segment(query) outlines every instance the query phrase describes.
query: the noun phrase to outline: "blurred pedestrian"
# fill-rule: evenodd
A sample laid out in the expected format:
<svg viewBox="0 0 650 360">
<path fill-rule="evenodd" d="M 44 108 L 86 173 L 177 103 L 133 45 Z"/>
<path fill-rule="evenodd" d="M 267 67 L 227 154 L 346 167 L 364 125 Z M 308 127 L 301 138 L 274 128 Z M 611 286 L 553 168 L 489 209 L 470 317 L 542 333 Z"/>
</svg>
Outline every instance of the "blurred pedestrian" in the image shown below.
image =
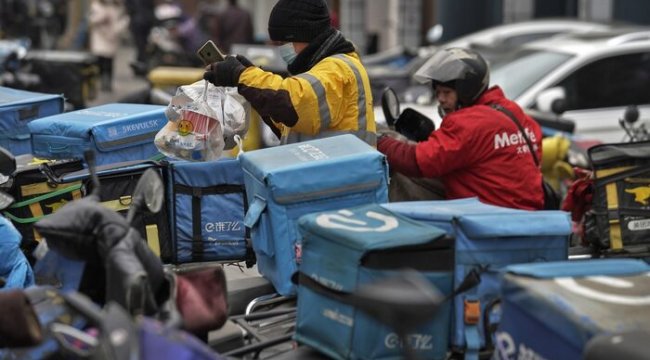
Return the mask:
<svg viewBox="0 0 650 360">
<path fill-rule="evenodd" d="M 89 14 L 90 0 L 67 0 L 66 10 L 67 14 L 65 23 L 66 25 L 64 32 L 58 40 L 57 45 L 58 49 L 71 50 L 88 50 L 88 20 L 86 15 Z"/>
<path fill-rule="evenodd" d="M 121 43 L 121 36 L 128 26 L 129 22 L 129 17 L 125 14 L 125 10 L 121 0 L 92 0 L 89 13 L 88 20 L 90 36 L 90 49 L 91 53 L 97 56 L 99 61 L 101 85 L 101 89 L 105 91 L 112 91 L 113 69 L 114 58 Z"/>
<path fill-rule="evenodd" d="M 130 18 L 130 31 L 135 46 L 136 54 L 136 59 L 131 65 L 136 75 L 145 75 L 147 70 L 147 45 L 149 35 L 156 21 L 155 12 L 155 0 L 125 0 L 125 6 Z"/>
<path fill-rule="evenodd" d="M 216 34 L 213 34 L 213 38 L 216 39 L 217 44 L 225 53 L 229 53 L 230 49 L 233 44 L 248 44 L 253 43 L 254 39 L 252 19 L 250 13 L 245 9 L 239 6 L 237 0 L 228 0 L 228 5 L 218 16 L 216 20 Z"/>
<path fill-rule="evenodd" d="M 284 143 L 293 143 L 311 139 L 347 134 L 352 134 L 372 145 L 376 145 L 376 127 L 373 110 L 371 89 L 367 73 L 353 44 L 332 27 L 326 0 L 280 0 L 271 11 L 268 26 L 270 38 L 276 43 L 291 75 L 286 78 L 255 66 L 243 56 L 228 56 L 224 61 L 210 64 L 203 77 L 217 86 L 237 87 L 240 94 L 248 100 L 264 121 Z"/>
<path fill-rule="evenodd" d="M 181 11 L 181 15 L 177 18 L 177 23 L 169 27 L 170 34 L 181 47 L 190 59 L 194 60 L 195 65 L 199 66 L 201 64 L 200 60 L 194 53 L 211 37 L 202 26 L 201 19 L 204 15 L 202 11 L 193 7 L 194 3 L 180 2 L 177 5 Z"/>
</svg>

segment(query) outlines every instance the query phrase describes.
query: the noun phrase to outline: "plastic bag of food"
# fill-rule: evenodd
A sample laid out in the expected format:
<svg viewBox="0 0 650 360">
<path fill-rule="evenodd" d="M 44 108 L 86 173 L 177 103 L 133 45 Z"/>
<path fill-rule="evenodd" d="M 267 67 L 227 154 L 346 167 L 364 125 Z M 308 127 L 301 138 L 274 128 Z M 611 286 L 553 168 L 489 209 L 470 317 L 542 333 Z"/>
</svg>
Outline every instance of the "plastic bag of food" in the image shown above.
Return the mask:
<svg viewBox="0 0 650 360">
<path fill-rule="evenodd" d="M 190 85 L 179 87 L 176 94 L 172 99 L 166 111 L 168 123 L 157 135 L 154 141 L 159 150 L 166 156 L 193 161 L 206 161 L 218 159 L 224 150 L 229 150 L 235 146 L 234 135 L 245 136 L 250 120 L 250 104 L 233 88 L 216 87 L 203 80 Z"/>
</svg>

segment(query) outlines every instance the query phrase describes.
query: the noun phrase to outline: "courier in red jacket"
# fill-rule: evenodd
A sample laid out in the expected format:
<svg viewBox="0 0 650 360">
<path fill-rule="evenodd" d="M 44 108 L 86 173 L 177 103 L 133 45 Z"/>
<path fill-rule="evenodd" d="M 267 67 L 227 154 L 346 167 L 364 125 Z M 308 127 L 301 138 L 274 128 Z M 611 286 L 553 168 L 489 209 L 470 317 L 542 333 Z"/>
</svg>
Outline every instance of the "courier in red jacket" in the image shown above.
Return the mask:
<svg viewBox="0 0 650 360">
<path fill-rule="evenodd" d="M 498 105 L 512 113 L 520 123 L 531 142 L 537 157 L 541 160 L 541 146 L 542 134 L 539 125 L 532 119 L 515 103 L 507 99 L 498 85 L 488 88 L 489 76 L 487 63 L 479 54 L 469 49 L 453 48 L 437 51 L 415 75 L 416 79 L 430 81 L 435 91 L 443 121 L 439 129 L 432 132 L 427 140 L 414 145 L 383 136 L 378 141 L 378 150 L 386 155 L 391 169 L 411 177 L 439 177 L 445 185 L 447 199 L 478 197 L 482 202 L 506 207 L 533 210 L 543 209 L 544 197 L 542 186 L 542 175 L 518 126 L 506 114 L 491 107 Z"/>
</svg>

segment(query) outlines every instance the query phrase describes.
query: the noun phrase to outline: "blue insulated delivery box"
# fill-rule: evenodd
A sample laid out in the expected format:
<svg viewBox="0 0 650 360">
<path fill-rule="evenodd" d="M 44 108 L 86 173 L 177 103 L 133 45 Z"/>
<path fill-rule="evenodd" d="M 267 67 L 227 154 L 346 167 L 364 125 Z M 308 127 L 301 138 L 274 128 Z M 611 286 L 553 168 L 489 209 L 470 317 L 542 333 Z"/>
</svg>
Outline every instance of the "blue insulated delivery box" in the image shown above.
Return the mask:
<svg viewBox="0 0 650 360">
<path fill-rule="evenodd" d="M 298 292 L 296 340 L 309 345 L 335 359 L 399 359 L 403 353 L 395 331 L 371 318 L 360 310 L 337 301 L 334 296 L 327 296 L 329 288 L 339 293 L 354 293 L 361 286 L 379 281 L 406 268 L 414 269 L 422 273 L 442 295 L 450 295 L 453 289 L 454 241 L 441 229 L 391 212 L 376 204 L 370 204 L 352 208 L 306 215 L 300 218 L 299 227 L 302 237 L 302 259 Z M 408 342 L 420 359 L 445 359 L 447 354 L 451 308 L 451 302 L 444 301 L 433 319 L 408 335 Z M 313 290 L 309 285 L 313 280 L 321 285 Z"/>
<path fill-rule="evenodd" d="M 168 166 L 168 203 L 170 208 L 173 245 L 173 255 L 172 262 L 179 263 L 206 261 L 233 260 L 237 261 L 246 260 L 248 253 L 249 231 L 244 225 L 244 218 L 247 208 L 247 202 L 241 165 L 237 159 L 221 159 L 216 161 L 199 162 L 179 161 L 170 162 Z"/>
<path fill-rule="evenodd" d="M 32 148 L 35 156 L 51 159 L 83 158 L 83 152 L 88 149 L 95 150 L 97 165 L 147 159 L 159 153 L 153 142 L 155 135 L 167 122 L 164 111 L 166 107 L 158 105 L 112 103 L 43 118 L 30 122 L 28 126 L 32 135 Z"/>
<path fill-rule="evenodd" d="M 650 331 L 650 266 L 642 260 L 626 259 L 596 259 L 590 260 L 554 262 L 539 264 L 524 264 L 507 267 L 503 278 L 502 317 L 496 336 L 495 359 L 541 359 L 566 360 L 583 358 L 585 346 L 596 335 L 612 333 L 623 333 L 633 331 Z M 650 353 L 646 343 L 646 356 Z"/>
<path fill-rule="evenodd" d="M 456 266 L 454 280 L 456 288 L 470 273 L 479 273 L 481 281 L 477 286 L 456 296 L 454 302 L 454 312 L 452 324 L 451 344 L 454 349 L 465 352 L 468 357 L 474 356 L 479 348 L 490 347 L 491 336 L 485 337 L 485 329 L 498 319 L 498 312 L 492 313 L 499 295 L 498 271 L 506 265 L 533 262 L 566 260 L 568 256 L 568 241 L 571 230 L 570 214 L 560 211 L 528 211 L 505 208 L 481 203 L 477 198 L 454 200 L 392 203 L 385 205 L 388 209 L 421 221 L 434 225 L 443 229 L 456 239 Z M 468 316 L 478 304 L 481 316 L 473 320 Z M 489 324 L 484 324 L 485 318 L 490 318 Z"/>
<path fill-rule="evenodd" d="M 99 199 L 101 205 L 117 212 L 126 217 L 132 204 L 132 197 L 138 182 L 143 174 L 151 168 L 163 177 L 166 163 L 147 160 L 136 160 L 132 161 L 103 165 L 95 168 L 100 184 Z M 146 241 L 152 251 L 165 262 L 169 262 L 172 256 L 168 203 L 164 201 L 161 208 L 158 212 L 142 211 L 136 213 L 130 226 L 138 231 L 142 239 Z M 93 193 L 94 185 L 87 168 L 77 171 L 64 174 L 60 180 L 64 184 L 79 184 L 85 195 Z"/>
<path fill-rule="evenodd" d="M 14 155 L 18 155 L 31 153 L 30 132 L 28 126 L 29 122 L 39 118 L 62 113 L 64 109 L 64 99 L 62 95 L 40 93 L 20 90 L 4 87 L 0 87 L 0 145 L 8 150 Z"/>
<path fill-rule="evenodd" d="M 258 270 L 269 280 L 281 295 L 295 294 L 295 288 L 290 279 L 300 260 L 300 245 L 297 220 L 300 216 L 314 212 L 331 210 L 371 203 L 387 202 L 387 191 L 388 171 L 385 157 L 375 149 L 351 134 L 245 152 L 238 157 L 242 165 L 249 207 L 244 223 L 250 228 L 253 247 L 257 258 Z"/>
</svg>

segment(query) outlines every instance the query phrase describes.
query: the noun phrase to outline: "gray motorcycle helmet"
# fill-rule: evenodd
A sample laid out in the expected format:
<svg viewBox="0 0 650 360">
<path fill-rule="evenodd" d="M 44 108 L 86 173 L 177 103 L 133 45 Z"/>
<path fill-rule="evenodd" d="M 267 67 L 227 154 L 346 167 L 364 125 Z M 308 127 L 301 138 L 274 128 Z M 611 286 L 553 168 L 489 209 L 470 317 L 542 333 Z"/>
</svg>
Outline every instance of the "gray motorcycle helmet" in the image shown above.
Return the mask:
<svg viewBox="0 0 650 360">
<path fill-rule="evenodd" d="M 421 83 L 432 82 L 433 87 L 437 84 L 444 84 L 455 89 L 461 106 L 468 106 L 473 104 L 476 100 L 487 88 L 489 84 L 489 73 L 487 63 L 480 54 L 472 50 L 463 48 L 449 48 L 436 51 L 432 57 L 414 74 L 414 78 Z"/>
</svg>

